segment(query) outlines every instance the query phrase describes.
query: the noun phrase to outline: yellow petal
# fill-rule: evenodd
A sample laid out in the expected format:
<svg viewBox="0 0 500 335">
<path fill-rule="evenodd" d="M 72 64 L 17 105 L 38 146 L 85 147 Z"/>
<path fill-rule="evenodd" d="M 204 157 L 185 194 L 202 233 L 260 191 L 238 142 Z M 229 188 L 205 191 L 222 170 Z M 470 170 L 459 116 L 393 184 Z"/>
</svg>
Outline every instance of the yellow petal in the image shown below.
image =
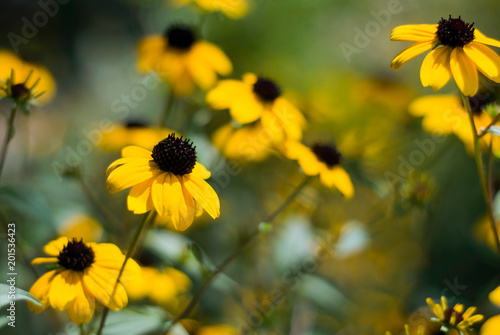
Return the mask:
<svg viewBox="0 0 500 335">
<path fill-rule="evenodd" d="M 496 335 L 500 334 L 500 315 L 496 315 L 488 319 L 482 326 L 480 332 L 481 335 Z"/>
<path fill-rule="evenodd" d="M 490 38 L 486 36 L 482 33 L 476 28 L 474 31 L 474 42 L 476 42 L 480 43 L 497 47 L 500 47 L 500 41 L 496 40 L 497 39 Z"/>
<path fill-rule="evenodd" d="M 246 84 L 240 81 L 234 80 L 222 80 L 212 89 L 207 93 L 206 98 L 207 103 L 214 109 L 220 110 L 230 108 L 240 95 L 250 92 L 251 88 Z"/>
<path fill-rule="evenodd" d="M 48 257 L 40 257 L 33 259 L 31 263 L 33 265 L 37 265 L 45 263 L 56 263 L 58 262 L 58 258 L 56 257 L 46 258 Z"/>
<path fill-rule="evenodd" d="M 124 148 L 123 148 L 121 152 L 123 158 L 130 157 L 141 158 L 145 158 L 152 159 L 152 152 L 143 148 L 135 146 L 128 146 Z"/>
<path fill-rule="evenodd" d="M 46 245 L 45 245 L 43 249 L 46 254 L 53 256 L 58 256 L 59 254 L 68 243 L 68 238 L 64 236 L 50 242 Z"/>
<path fill-rule="evenodd" d="M 476 307 L 472 306 L 471 307 L 470 306 L 462 316 L 464 320 L 469 318 L 476 311 Z M 458 312 L 460 312 L 459 310 Z"/>
<path fill-rule="evenodd" d="M 113 170 L 109 175 L 106 181 L 106 188 L 113 194 L 138 184 L 150 178 L 153 178 L 158 170 L 158 166 L 154 163 L 140 164 L 134 164 L 130 163 L 130 164 L 120 166 Z"/>
<path fill-rule="evenodd" d="M 198 177 L 203 179 L 207 179 L 210 178 L 211 174 L 203 165 L 197 162 L 194 167 L 191 173 L 192 174 L 196 175 Z"/>
<path fill-rule="evenodd" d="M 216 73 L 212 66 L 203 58 L 203 54 L 195 48 L 188 53 L 186 65 L 190 75 L 199 87 L 204 90 L 207 90 L 212 87 L 216 83 L 217 77 Z"/>
<path fill-rule="evenodd" d="M 255 122 L 262 114 L 264 107 L 262 102 L 258 100 L 258 99 L 252 91 L 248 90 L 247 91 L 239 95 L 230 108 L 230 113 L 232 118 L 239 123 L 243 124 Z"/>
<path fill-rule="evenodd" d="M 346 171 L 340 166 L 335 166 L 332 168 L 328 168 L 320 172 L 320 178 L 321 182 L 330 187 L 334 186 L 343 194 L 346 199 L 350 199 L 354 194 L 354 188 L 350 178 Z"/>
<path fill-rule="evenodd" d="M 492 50 L 488 47 L 482 44 L 473 42 L 464 46 L 463 50 L 467 56 L 471 59 L 479 70 L 487 77 L 492 80 L 496 82 L 500 82 L 500 57 Z"/>
<path fill-rule="evenodd" d="M 70 270 L 64 270 L 54 277 L 48 293 L 50 304 L 53 308 L 62 311 L 68 308 L 75 298 L 78 292 L 79 285 L 82 279 L 82 274 L 78 272 Z"/>
<path fill-rule="evenodd" d="M 450 61 L 450 67 L 455 81 L 457 85 L 463 94 L 467 96 L 473 96 L 477 93 L 478 87 L 478 77 L 477 70 L 474 64 L 465 53 L 461 47 L 457 47 L 451 52 Z"/>
<path fill-rule="evenodd" d="M 430 41 L 426 42 L 422 42 L 416 43 L 404 49 L 399 53 L 395 56 L 391 63 L 391 68 L 397 71 L 404 64 L 415 57 L 430 49 L 435 45 L 436 41 Z"/>
<path fill-rule="evenodd" d="M 127 198 L 127 208 L 135 214 L 140 214 L 145 213 L 152 209 L 154 206 L 152 199 L 151 192 L 152 184 L 156 176 L 163 172 L 158 171 L 153 177 L 133 186 Z"/>
<path fill-rule="evenodd" d="M 287 141 L 285 144 L 285 154 L 289 159 L 293 159 L 298 160 L 299 165 L 303 170 L 306 175 L 316 175 L 319 173 L 321 165 L 316 156 L 310 149 L 301 143 L 296 141 Z"/>
<path fill-rule="evenodd" d="M 249 73 L 245 73 L 242 77 L 243 82 L 248 85 L 253 86 L 258 80 L 258 76 L 253 73 L 247 72 Z"/>
<path fill-rule="evenodd" d="M 207 64 L 218 73 L 222 75 L 229 75 L 232 71 L 232 66 L 231 62 L 224 52 L 216 46 L 210 43 L 203 41 L 199 41 L 193 48 L 197 48 L 200 54 L 204 59 Z"/>
<path fill-rule="evenodd" d="M 83 278 L 84 289 L 97 299 L 100 302 L 107 307 L 113 310 L 118 310 L 127 305 L 128 301 L 127 295 L 121 283 L 117 283 L 115 287 L 116 280 L 116 276 L 110 276 L 108 271 L 100 271 L 97 269 L 92 267 L 84 270 L 85 274 Z"/>
<path fill-rule="evenodd" d="M 40 301 L 43 305 L 43 307 L 28 301 L 28 309 L 38 314 L 44 310 L 50 305 L 49 302 L 48 294 L 54 277 L 57 276 L 60 271 L 56 270 L 51 270 L 53 271 L 48 272 L 43 275 L 34 283 L 29 292 L 31 294 Z"/>
<path fill-rule="evenodd" d="M 272 106 L 272 112 L 278 120 L 279 125 L 282 129 L 287 139 L 298 141 L 300 141 L 302 137 L 302 132 L 305 127 L 306 121 L 304 117 L 300 111 L 291 103 L 286 99 L 282 97 L 278 97 L 275 101 Z M 275 132 L 277 130 L 269 127 L 269 123 L 266 123 L 266 125 L 270 131 Z M 263 122 L 264 125 L 264 119 Z"/>
<path fill-rule="evenodd" d="M 152 159 L 151 157 L 147 158 L 145 158 L 139 157 L 141 158 L 133 157 L 127 157 L 125 158 L 119 158 L 109 165 L 106 171 L 106 175 L 108 175 L 114 170 L 118 167 L 126 164 L 139 165 L 148 165 L 149 163 Z"/>
<path fill-rule="evenodd" d="M 425 41 L 434 40 L 436 36 L 437 26 L 439 25 L 423 24 L 418 24 L 416 25 L 405 25 L 399 26 L 393 29 L 391 33 L 390 40 L 393 41 L 402 41 L 421 42 Z"/>
<path fill-rule="evenodd" d="M 201 327 L 197 333 L 197 335 L 237 335 L 238 333 L 237 329 L 233 327 L 226 325 L 213 325 L 209 326 L 205 326 Z"/>
<path fill-rule="evenodd" d="M 190 175 L 183 176 L 184 185 L 192 196 L 207 212 L 214 219 L 220 216 L 220 202 L 218 196 L 211 186 L 204 180 L 194 175 L 190 174 Z"/>
<path fill-rule="evenodd" d="M 179 220 L 172 220 L 172 223 L 176 230 L 183 231 L 189 227 L 193 222 L 196 210 L 195 203 L 193 197 L 184 186 L 184 181 L 183 177 L 175 177 L 178 178 L 181 184 L 183 199 L 180 199 L 182 203 L 178 206 L 179 216 L 178 214 Z"/>
<path fill-rule="evenodd" d="M 89 294 L 84 291 L 81 280 L 79 281 L 76 288 L 77 293 L 75 298 L 73 302 L 69 307 L 67 312 L 69 317 L 74 324 L 79 324 L 88 323 L 92 318 L 94 313 L 95 307 L 95 298 Z"/>
<path fill-rule="evenodd" d="M 449 80 L 451 76 L 450 63 L 450 57 L 451 49 L 448 47 L 441 47 L 433 50 L 425 57 L 420 70 L 420 76 L 423 87 L 431 86 L 434 91 L 441 89 Z"/>
<path fill-rule="evenodd" d="M 152 200 L 155 208 L 159 215 L 161 216 L 165 215 L 166 209 L 167 204 L 165 203 L 169 201 L 169 196 L 165 197 L 163 189 L 165 183 L 169 183 L 170 179 L 169 175 L 172 173 L 168 173 L 162 172 L 164 173 L 157 174 L 153 180 L 151 192 Z"/>
<path fill-rule="evenodd" d="M 491 292 L 489 293 L 488 297 L 491 302 L 499 307 L 500 307 L 500 286 L 499 286 Z"/>
</svg>

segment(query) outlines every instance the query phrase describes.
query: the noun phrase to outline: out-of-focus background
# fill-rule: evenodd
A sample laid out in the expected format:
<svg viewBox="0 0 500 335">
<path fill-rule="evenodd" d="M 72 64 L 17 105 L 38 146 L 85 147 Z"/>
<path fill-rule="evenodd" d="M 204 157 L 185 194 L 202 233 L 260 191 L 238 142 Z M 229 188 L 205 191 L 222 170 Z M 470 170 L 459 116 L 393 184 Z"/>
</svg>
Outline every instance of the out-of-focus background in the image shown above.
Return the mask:
<svg viewBox="0 0 500 335">
<path fill-rule="evenodd" d="M 204 14 L 193 5 L 178 7 L 166 1 L 3 0 L 0 4 L 0 47 L 16 52 L 23 60 L 47 66 L 57 82 L 57 95 L 49 105 L 33 106 L 31 116 L 19 115 L 1 183 L 0 207 L 2 220 L 16 223 L 18 288 L 28 290 L 43 270 L 28 265 L 75 214 L 85 214 L 101 222 L 117 220 L 99 241 L 116 243 L 125 251 L 140 218 L 125 211 L 126 191 L 112 196 L 105 188 L 105 169 L 120 153 L 104 150 L 98 143 L 108 130 L 103 123 L 136 120 L 155 126 L 165 106 L 168 87 L 150 75 L 137 72 L 137 44 L 143 36 L 162 33 L 169 25 L 179 23 L 201 26 L 201 36 L 223 49 L 235 66 L 231 78 L 239 79 L 247 71 L 276 79 L 286 96 L 305 114 L 308 123 L 303 142 L 329 141 L 337 144 L 357 192 L 349 202 L 314 180 L 301 195 L 279 218 L 271 232 L 265 233 L 246 250 L 209 289 L 191 317 L 204 324 L 226 324 L 258 334 L 383 334 L 387 329 L 398 335 L 406 322 L 413 327 L 426 324 L 429 313 L 424 299 L 447 296 L 449 301 L 478 306 L 478 312 L 490 316 L 500 311 L 487 300 L 487 294 L 498 285 L 498 269 L 484 217 L 485 209 L 473 159 L 457 136 L 436 138 L 422 130 L 421 120 L 408 114 L 407 107 L 417 97 L 433 93 L 420 85 L 419 74 L 422 55 L 395 72 L 388 67 L 393 57 L 410 43 L 388 41 L 392 28 L 409 23 L 437 23 L 441 17 L 460 16 L 490 37 L 500 39 L 498 20 L 500 2 L 396 0 L 359 1 L 305 0 L 253 0 L 249 14 L 235 21 L 218 13 Z M 275 209 L 302 179 L 296 163 L 274 154 L 264 161 L 242 164 L 234 174 L 210 143 L 212 132 L 230 119 L 226 111 L 210 111 L 203 101 L 203 92 L 181 101 L 169 127 L 196 141 L 200 161 L 213 172 L 209 181 L 221 198 L 221 217 L 215 221 L 203 216 L 181 234 L 161 228 L 151 230 L 143 240 L 142 255 L 161 267 L 173 267 L 187 273 L 195 289 L 203 280 L 204 270 L 220 263 L 265 216 Z M 127 311 L 113 313 L 107 333 L 152 334 L 162 321 L 162 308 L 145 299 L 131 302 Z M 17 334 L 48 334 L 75 333 L 64 313 L 49 311 L 34 316 L 21 301 L 17 304 L 17 329 L 1 328 Z M 84 183 L 61 175 L 67 166 L 79 166 Z M 9 104 L 1 103 L 0 133 L 5 135 Z M 192 242 L 204 251 L 203 264 L 192 255 Z M 458 94 L 452 80 L 440 93 Z M 2 283 L 6 274 L 6 257 L 2 257 Z"/>
</svg>

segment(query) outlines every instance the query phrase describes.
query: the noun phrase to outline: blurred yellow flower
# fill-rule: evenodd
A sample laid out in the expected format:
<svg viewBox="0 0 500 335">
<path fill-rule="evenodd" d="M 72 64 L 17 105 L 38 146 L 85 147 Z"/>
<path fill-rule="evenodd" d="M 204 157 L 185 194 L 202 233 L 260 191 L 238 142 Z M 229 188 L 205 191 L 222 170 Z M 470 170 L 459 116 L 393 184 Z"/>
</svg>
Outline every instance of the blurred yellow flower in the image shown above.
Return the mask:
<svg viewBox="0 0 500 335">
<path fill-rule="evenodd" d="M 481 321 L 484 317 L 479 314 L 473 315 L 477 307 L 469 307 L 464 313 L 464 306 L 461 304 L 457 304 L 452 308 L 448 307 L 446 298 L 442 295 L 440 304 L 435 303 L 430 297 L 425 300 L 436 317 L 431 320 L 440 322 L 442 326 L 449 330 L 453 329 L 464 335 L 469 335 L 469 331 L 473 324 Z"/>
<path fill-rule="evenodd" d="M 462 101 L 458 96 L 450 95 L 435 95 L 416 98 L 409 106 L 409 113 L 418 117 L 423 117 L 422 126 L 425 131 L 440 136 L 454 133 L 465 145 L 468 152 L 472 154 L 474 151 L 474 141 L 468 114 L 463 105 Z M 492 95 L 483 95 L 479 94 L 473 97 L 468 97 L 477 132 L 490 125 L 493 119 L 486 111 L 487 105 L 495 100 Z M 493 148 L 493 152 L 496 156 L 500 156 L 500 137 L 487 134 L 482 137 L 480 142 L 483 149 L 487 149 L 491 141 Z"/>
<path fill-rule="evenodd" d="M 488 319 L 482 326 L 480 330 L 480 335 L 496 335 L 500 334 L 500 315 L 496 315 Z"/>
<path fill-rule="evenodd" d="M 249 5 L 247 0 L 173 0 L 174 4 L 181 6 L 190 3 L 194 3 L 202 9 L 206 11 L 211 12 L 219 11 L 228 17 L 232 19 L 238 19 L 246 15 L 249 9 Z"/>
<path fill-rule="evenodd" d="M 237 329 L 231 326 L 223 324 L 220 324 L 205 326 L 200 325 L 197 321 L 190 319 L 184 319 L 180 321 L 180 323 L 187 334 L 192 335 L 237 335 L 238 333 Z M 166 335 L 175 335 L 179 334 L 173 331 Z"/>
<path fill-rule="evenodd" d="M 190 289 L 192 284 L 188 276 L 181 272 L 173 268 L 166 268 L 161 271 L 153 267 L 141 267 L 142 275 L 133 280 L 126 283 L 125 288 L 130 299 L 137 300 L 147 298 L 173 313 L 177 312 L 180 307 L 183 300 Z"/>
<path fill-rule="evenodd" d="M 109 132 L 103 134 L 98 145 L 104 150 L 109 151 L 118 151 L 127 146 L 137 146 L 145 148 L 151 148 L 174 131 L 166 128 L 152 128 L 140 122 L 134 121 L 130 121 L 124 124 L 117 124 L 114 129 Z"/>
<path fill-rule="evenodd" d="M 314 144 L 310 149 L 301 143 L 293 141 L 287 141 L 284 146 L 284 153 L 287 158 L 297 160 L 300 166 L 306 175 L 313 176 L 319 174 L 321 182 L 325 185 L 331 188 L 335 187 L 343 194 L 346 199 L 350 199 L 354 194 L 354 188 L 350 177 L 341 165 L 341 155 L 334 146 L 326 144 Z"/>
<path fill-rule="evenodd" d="M 302 132 L 306 122 L 304 117 L 300 111 L 291 103 L 281 95 L 281 90 L 274 81 L 266 78 L 258 77 L 254 74 L 250 73 L 246 73 L 243 77 L 243 81 L 233 80 L 222 80 L 211 90 L 207 93 L 206 100 L 211 107 L 218 110 L 225 109 L 229 109 L 232 118 L 240 124 L 245 124 L 254 122 L 261 119 L 262 125 L 276 136 L 282 134 L 283 138 L 294 140 L 300 140 L 302 137 Z"/>
<path fill-rule="evenodd" d="M 197 39 L 192 29 L 186 26 L 177 25 L 169 27 L 165 34 L 149 36 L 140 41 L 138 48 L 138 68 L 141 72 L 154 71 L 158 73 L 163 80 L 171 85 L 174 94 L 182 96 L 191 94 L 195 88 L 195 84 L 205 91 L 214 86 L 217 80 L 217 74 L 224 75 L 229 75 L 232 71 L 232 64 L 228 57 L 216 46 L 208 42 Z"/>
<path fill-rule="evenodd" d="M 140 276 L 140 267 L 132 259 L 128 260 L 118 284 L 116 280 L 125 258 L 119 248 L 113 244 L 105 243 L 98 244 L 94 243 L 84 243 L 80 240 L 74 239 L 70 241 L 67 237 L 62 237 L 50 242 L 44 247 L 44 252 L 51 257 L 42 257 L 36 258 L 32 261 L 33 265 L 45 263 L 57 263 L 59 267 L 44 274 L 34 283 L 29 292 L 42 303 L 43 308 L 28 301 L 28 308 L 36 313 L 40 313 L 49 306 L 60 311 L 66 310 L 70 319 L 76 324 L 88 323 L 94 314 L 96 300 L 108 308 L 114 310 L 118 310 L 126 306 L 128 302 L 126 291 L 121 283 L 130 280 L 136 276 Z"/>
<path fill-rule="evenodd" d="M 472 96 L 476 94 L 478 89 L 478 70 L 492 81 L 500 82 L 500 57 L 486 45 L 500 47 L 500 41 L 487 37 L 478 30 L 473 27 L 474 23 L 470 24 L 463 21 L 460 17 L 453 19 L 450 14 L 449 19 L 441 19 L 437 25 L 428 24 L 410 25 L 405 25 L 397 27 L 392 31 L 390 39 L 394 41 L 404 41 L 417 42 L 399 53 L 391 62 L 391 68 L 397 70 L 404 64 L 415 57 L 431 49 L 431 52 L 425 57 L 420 70 L 421 83 L 424 87 L 431 86 L 434 91 L 443 87 L 449 80 L 452 75 L 457 85 L 463 94 L 467 96 Z"/>
<path fill-rule="evenodd" d="M 132 187 L 127 199 L 128 209 L 136 214 L 146 213 L 154 208 L 158 214 L 170 216 L 172 223 L 176 230 L 186 230 L 194 220 L 195 210 L 195 200 L 214 219 L 220 216 L 220 204 L 218 196 L 211 186 L 204 180 L 210 177 L 210 172 L 202 165 L 196 162 L 196 151 L 189 139 L 183 139 L 171 134 L 153 148 L 152 152 L 142 148 L 134 146 L 125 147 L 122 151 L 122 158 L 115 161 L 109 166 L 106 172 L 108 176 L 106 183 L 107 189 L 113 194 L 128 188 Z"/>
<path fill-rule="evenodd" d="M 53 99 L 56 93 L 56 84 L 50 72 L 44 66 L 32 64 L 24 61 L 19 58 L 12 52 L 5 50 L 0 50 L 0 97 L 9 97 L 20 103 L 27 102 L 37 104 L 44 104 Z"/>
<path fill-rule="evenodd" d="M 64 223 L 58 230 L 59 235 L 68 237 L 69 238 L 75 238 L 79 240 L 82 239 L 84 243 L 94 242 L 98 242 L 102 235 L 103 229 L 100 223 L 95 219 L 85 214 L 75 214 L 68 219 Z"/>
</svg>

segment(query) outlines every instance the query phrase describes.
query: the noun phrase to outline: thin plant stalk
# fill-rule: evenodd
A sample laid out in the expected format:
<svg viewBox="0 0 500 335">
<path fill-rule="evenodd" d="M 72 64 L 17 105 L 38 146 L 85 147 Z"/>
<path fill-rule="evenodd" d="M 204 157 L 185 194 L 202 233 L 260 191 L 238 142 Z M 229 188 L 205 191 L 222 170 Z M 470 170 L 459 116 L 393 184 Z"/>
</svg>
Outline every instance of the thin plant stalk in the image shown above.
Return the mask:
<svg viewBox="0 0 500 335">
<path fill-rule="evenodd" d="M 19 104 L 15 103 L 11 111 L 10 117 L 9 117 L 6 135 L 4 141 L 1 152 L 0 161 L 0 176 L 1 176 L 3 169 L 5 163 L 8 146 L 13 137 L 14 133 L 14 123 L 15 117 L 18 109 L 18 105 Z"/>
</svg>

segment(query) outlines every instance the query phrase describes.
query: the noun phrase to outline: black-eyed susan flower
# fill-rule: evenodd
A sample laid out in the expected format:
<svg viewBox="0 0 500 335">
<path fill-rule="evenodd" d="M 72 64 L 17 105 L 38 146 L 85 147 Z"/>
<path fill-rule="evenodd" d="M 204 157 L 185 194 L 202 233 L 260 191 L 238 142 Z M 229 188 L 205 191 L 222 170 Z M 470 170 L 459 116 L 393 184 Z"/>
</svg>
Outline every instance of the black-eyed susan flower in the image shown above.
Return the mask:
<svg viewBox="0 0 500 335">
<path fill-rule="evenodd" d="M 441 329 L 445 329 L 449 331 L 454 329 L 463 335 L 468 335 L 472 325 L 482 320 L 484 316 L 479 314 L 473 315 L 477 307 L 469 307 L 464 313 L 464 306 L 461 304 L 457 304 L 453 307 L 448 307 L 446 298 L 442 295 L 440 304 L 434 302 L 431 298 L 427 298 L 426 301 L 435 316 L 431 320 L 441 323 Z"/>
<path fill-rule="evenodd" d="M 122 151 L 122 157 L 111 164 L 108 168 L 106 186 L 111 193 L 116 193 L 125 189 L 132 187 L 127 199 L 128 209 L 136 214 L 146 213 L 154 208 L 158 214 L 170 216 L 172 223 L 177 230 L 184 230 L 192 224 L 195 214 L 195 200 L 213 219 L 220 216 L 220 204 L 218 196 L 211 186 L 205 181 L 211 174 L 204 166 L 196 162 L 196 147 L 187 139 L 170 134 L 167 138 L 159 142 L 151 151 L 135 146 L 125 147 Z"/>
<path fill-rule="evenodd" d="M 141 271 L 142 275 L 135 280 L 127 282 L 125 288 L 130 300 L 137 300 L 147 298 L 160 306 L 173 313 L 176 313 L 186 298 L 192 284 L 190 279 L 182 272 L 173 268 L 165 268 L 161 270 L 154 267 L 146 266 L 141 266 Z"/>
<path fill-rule="evenodd" d="M 98 145 L 98 146 L 107 151 L 118 151 L 127 146 L 137 146 L 147 148 L 152 148 L 153 146 L 173 132 L 172 130 L 165 128 L 148 127 L 147 124 L 140 121 L 130 120 L 122 124 L 116 124 L 112 130 L 103 134 Z"/>
<path fill-rule="evenodd" d="M 276 135 L 282 134 L 283 138 L 291 140 L 300 140 L 302 136 L 302 132 L 305 125 L 305 118 L 299 110 L 283 96 L 280 87 L 272 80 L 257 76 L 251 73 L 246 73 L 243 77 L 243 81 L 235 80 L 222 80 L 211 90 L 207 93 L 206 100 L 211 107 L 218 110 L 225 109 L 229 109 L 232 118 L 237 122 L 241 124 L 246 124 L 254 122 L 261 119 L 262 125 L 270 131 L 276 133 Z"/>
<path fill-rule="evenodd" d="M 421 66 L 420 73 L 421 82 L 424 87 L 430 86 L 434 91 L 443 87 L 452 76 L 462 93 L 467 96 L 472 96 L 476 94 L 478 89 L 478 70 L 488 78 L 495 82 L 500 82 L 500 57 L 486 45 L 500 47 L 500 41 L 487 37 L 471 24 L 465 22 L 460 18 L 453 18 L 449 15 L 449 19 L 441 18 L 437 25 L 428 24 L 404 25 L 397 27 L 392 31 L 390 39 L 394 41 L 402 41 L 417 42 L 399 53 L 391 62 L 391 68 L 397 70 L 404 64 L 415 57 L 429 50 L 432 50 L 425 58 Z"/>
<path fill-rule="evenodd" d="M 423 117 L 422 126 L 425 131 L 440 136 L 454 134 L 464 143 L 467 150 L 470 154 L 474 152 L 474 139 L 470 127 L 470 123 L 468 114 L 460 98 L 454 95 L 435 95 L 416 98 L 409 106 L 409 112 L 414 116 Z M 477 133 L 490 125 L 493 119 L 487 111 L 487 106 L 494 101 L 494 97 L 490 95 L 478 93 L 476 96 L 468 97 Z M 500 137 L 487 134 L 482 137 L 480 142 L 482 149 L 487 149 L 491 142 L 493 152 L 496 156 L 500 156 Z"/>
<path fill-rule="evenodd" d="M 56 263 L 58 267 L 42 275 L 32 286 L 29 292 L 42 303 L 44 307 L 28 302 L 28 308 L 36 313 L 40 313 L 48 307 L 61 311 L 66 310 L 70 319 L 76 324 L 88 323 L 94 314 L 96 300 L 111 310 L 119 310 L 128 304 L 128 298 L 122 283 L 140 275 L 140 268 L 132 259 L 128 260 L 121 277 L 120 282 L 116 283 L 117 278 L 125 257 L 117 246 L 109 243 L 86 243 L 76 239 L 70 240 L 66 237 L 61 237 L 56 240 L 49 242 L 44 248 L 44 252 L 51 257 L 36 258 L 32 261 L 33 265 L 45 263 Z"/>
<path fill-rule="evenodd" d="M 480 330 L 480 335 L 495 335 L 500 334 L 500 315 L 496 315 L 488 319 L 482 326 Z"/>
<path fill-rule="evenodd" d="M 180 6 L 190 3 L 194 3 L 203 10 L 210 12 L 214 12 L 219 11 L 228 17 L 232 19 L 238 19 L 246 15 L 249 9 L 249 5 L 247 0 L 173 0 L 173 3 Z"/>
<path fill-rule="evenodd" d="M 22 60 L 10 51 L 4 50 L 0 50 L 0 96 L 4 98 L 8 98 L 19 104 L 33 103 L 36 104 L 43 104 L 52 100 L 56 92 L 56 84 L 50 72 L 43 66 L 29 63 Z"/>
<path fill-rule="evenodd" d="M 146 37 L 140 41 L 138 48 L 138 69 L 142 72 L 153 71 L 157 72 L 164 81 L 171 85 L 174 94 L 184 96 L 192 93 L 196 85 L 202 89 L 207 90 L 216 84 L 217 78 L 217 74 L 224 75 L 230 74 L 232 70 L 232 66 L 231 62 L 224 52 L 216 46 L 206 41 L 198 39 L 193 31 L 190 27 L 182 25 L 176 25 L 171 27 L 162 35 L 155 35 Z"/>
<path fill-rule="evenodd" d="M 333 188 L 337 188 L 344 196 L 347 200 L 354 195 L 354 188 L 350 177 L 341 165 L 342 156 L 337 150 L 335 146 L 327 144 L 314 144 L 310 149 L 299 142 L 291 141 L 287 141 L 284 146 L 284 153 L 287 158 L 297 160 L 305 174 L 310 176 L 319 175 L 321 182 L 328 187 Z"/>
</svg>

